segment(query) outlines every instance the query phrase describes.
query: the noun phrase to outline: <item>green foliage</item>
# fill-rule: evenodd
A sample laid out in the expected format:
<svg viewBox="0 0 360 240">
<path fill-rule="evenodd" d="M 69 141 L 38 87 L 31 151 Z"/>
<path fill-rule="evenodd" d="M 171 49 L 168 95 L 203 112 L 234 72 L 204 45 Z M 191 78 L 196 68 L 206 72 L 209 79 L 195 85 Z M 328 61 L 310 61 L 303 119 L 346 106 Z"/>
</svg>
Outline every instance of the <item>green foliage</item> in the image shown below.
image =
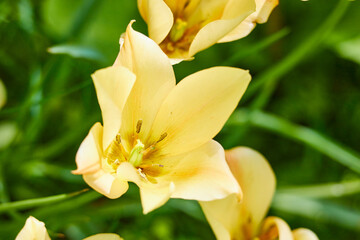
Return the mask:
<svg viewBox="0 0 360 240">
<path fill-rule="evenodd" d="M 27 216 L 32 215 L 45 223 L 53 239 L 60 237 L 59 232 L 71 239 L 79 239 L 100 232 L 116 232 L 126 239 L 215 239 L 196 201 L 170 200 L 164 207 L 144 216 L 141 209 L 138 190 L 134 186 L 120 199 L 108 200 L 92 190 L 75 196 L 66 194 L 87 188 L 81 177 L 69 173 L 75 166 L 74 156 L 81 142 L 94 122 L 102 120 L 90 76 L 95 70 L 112 64 L 119 50 L 118 40 L 131 19 L 136 19 L 135 29 L 146 34 L 146 27 L 137 10 L 136 1 L 94 0 L 2 0 L 0 5 L 0 77 L 7 89 L 7 101 L 0 114 L 0 239 L 13 239 L 23 226 Z M 184 62 L 174 67 L 178 80 L 201 69 L 223 64 L 249 69 L 254 77 L 249 89 L 236 112 L 216 139 L 227 148 L 240 145 L 249 146 L 263 153 L 272 165 L 277 176 L 279 190 L 269 213 L 284 218 L 292 228 L 308 227 L 318 234 L 321 239 L 359 239 L 360 201 L 358 176 L 360 169 L 359 153 L 360 119 L 360 71 L 358 23 L 360 19 L 360 1 L 316 0 L 300 1 L 282 1 L 266 24 L 260 25 L 246 38 L 231 43 L 219 44 L 198 54 L 192 62 Z"/>
</svg>

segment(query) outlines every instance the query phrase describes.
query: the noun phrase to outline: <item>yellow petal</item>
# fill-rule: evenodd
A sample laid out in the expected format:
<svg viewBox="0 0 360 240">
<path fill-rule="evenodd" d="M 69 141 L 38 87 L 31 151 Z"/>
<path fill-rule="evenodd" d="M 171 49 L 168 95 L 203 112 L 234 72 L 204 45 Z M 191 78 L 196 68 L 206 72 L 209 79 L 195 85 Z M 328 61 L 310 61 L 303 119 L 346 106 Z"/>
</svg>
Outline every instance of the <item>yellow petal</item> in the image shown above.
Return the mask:
<svg viewBox="0 0 360 240">
<path fill-rule="evenodd" d="M 141 15 L 147 24 L 148 26 L 149 37 L 154 40 L 157 44 L 161 43 L 169 33 L 172 27 L 174 19 L 173 14 L 171 10 L 163 0 L 138 0 L 138 7 Z"/>
<path fill-rule="evenodd" d="M 170 181 L 162 181 L 158 183 L 152 183 L 143 178 L 141 178 L 137 169 L 131 164 L 127 162 L 123 162 L 117 169 L 117 175 L 119 179 L 126 181 L 130 181 L 135 183 L 140 189 L 141 200 L 143 209 L 143 213 L 146 214 L 151 211 L 161 206 L 167 202 L 174 190 L 174 184 Z"/>
<path fill-rule="evenodd" d="M 200 205 L 215 235 L 217 240 L 239 240 L 246 239 L 241 231 L 240 218 L 239 214 L 241 210 L 240 203 L 238 198 L 236 194 L 232 194 L 226 197 L 227 198 L 211 201 L 199 201 Z"/>
<path fill-rule="evenodd" d="M 292 231 L 293 236 L 294 240 L 317 240 L 319 239 L 315 233 L 308 229 L 303 228 L 299 228 Z"/>
<path fill-rule="evenodd" d="M 279 0 L 256 0 L 257 9 L 255 13 L 256 17 L 256 22 L 259 23 L 265 23 L 268 19 L 271 13 L 275 7 L 279 4 Z"/>
<path fill-rule="evenodd" d="M 153 185 L 155 186 L 147 185 L 147 187 L 140 188 L 140 191 L 141 201 L 143 209 L 143 213 L 146 214 L 157 208 L 158 208 L 167 202 L 171 195 L 174 190 L 174 185 L 171 181 L 168 185 L 157 184 Z"/>
<path fill-rule="evenodd" d="M 117 176 L 106 172 L 101 169 L 97 171 L 98 172 L 83 175 L 83 178 L 86 183 L 95 190 L 109 198 L 114 199 L 119 197 L 123 195 L 128 189 L 128 183 L 116 177 Z"/>
<path fill-rule="evenodd" d="M 121 118 L 124 106 L 132 88 L 134 84 L 135 80 L 135 75 L 127 69 L 123 67 L 119 66 L 114 66 L 103 69 L 96 71 L 92 76 L 95 86 L 99 103 L 102 113 L 104 124 L 103 149 L 105 150 L 107 147 L 113 140 L 120 129 L 121 123 Z"/>
<path fill-rule="evenodd" d="M 158 179 L 159 182 L 165 179 L 174 183 L 175 188 L 170 198 L 179 198 L 192 200 L 207 201 L 223 198 L 233 193 L 237 194 L 238 200 L 241 198 L 241 191 L 239 186 L 232 174 L 226 162 L 225 157 L 224 150 L 220 144 L 213 140 L 212 140 L 192 151 L 165 159 L 159 163 L 163 165 L 165 169 L 169 166 L 171 166 L 171 170 Z"/>
<path fill-rule="evenodd" d="M 187 21 L 189 28 L 197 24 L 201 24 L 203 26 L 212 21 L 220 19 L 223 14 L 225 7 L 229 2 L 229 0 L 192 0 L 186 7 L 183 12 L 184 17 Z M 239 13 L 238 9 L 235 17 L 237 17 Z M 184 8 L 182 5 L 180 8 Z M 236 0 L 234 1 L 240 1 Z"/>
<path fill-rule="evenodd" d="M 142 182 L 141 181 L 140 177 L 136 169 L 131 163 L 127 162 L 124 162 L 120 164 L 120 165 L 117 169 L 116 173 L 119 179 L 121 179 L 124 181 L 130 181 L 135 183 L 140 187 Z"/>
<path fill-rule="evenodd" d="M 132 142 L 132 138 L 135 132 L 138 121 L 141 120 L 142 122 L 141 130 L 139 134 L 141 139 L 145 139 L 149 133 L 154 119 L 163 100 L 175 85 L 175 78 L 171 63 L 168 58 L 154 41 L 142 34 L 133 30 L 130 23 L 126 32 L 123 45 L 118 56 L 118 64 L 126 67 L 132 71 L 136 76 L 136 80 L 124 109 L 123 113 L 121 131 L 121 137 L 125 138 L 126 142 Z M 127 145 L 123 147 L 129 148 Z"/>
<path fill-rule="evenodd" d="M 90 173 L 96 171 L 100 168 L 100 162 L 102 154 L 102 141 L 103 131 L 102 127 L 100 123 L 95 123 L 86 137 L 81 144 L 79 149 L 76 155 L 77 170 L 72 171 L 73 174 L 83 174 Z"/>
<path fill-rule="evenodd" d="M 157 142 L 161 135 L 168 134 L 163 140 L 156 145 L 159 150 L 159 155 L 174 155 L 186 152 L 196 148 L 207 142 L 219 132 L 230 115 L 236 107 L 240 99 L 247 87 L 251 78 L 248 71 L 235 68 L 225 67 L 216 67 L 198 72 L 189 76 L 184 79 L 173 89 L 165 100 L 157 116 L 152 129 L 152 138 L 149 142 Z"/>
<path fill-rule="evenodd" d="M 97 234 L 86 238 L 82 240 L 122 240 L 124 239 L 119 236 L 119 235 L 111 233 L 100 233 L 102 234 Z"/>
<path fill-rule="evenodd" d="M 238 147 L 226 152 L 226 159 L 233 174 L 237 180 L 243 192 L 243 199 L 241 203 L 237 202 L 235 196 L 230 196 L 221 200 L 209 202 L 201 202 L 201 206 L 214 232 L 218 239 L 236 239 L 251 238 L 256 236 L 261 223 L 268 209 L 275 190 L 275 176 L 270 166 L 264 157 L 254 150 L 244 147 Z"/>
<path fill-rule="evenodd" d="M 276 181 L 275 176 L 271 167 L 265 158 L 259 153 L 247 147 L 239 147 L 228 151 L 226 151 L 226 159 L 233 174 L 242 188 L 244 195 L 242 206 L 243 209 L 241 213 L 244 223 L 251 217 L 251 232 L 256 233 L 271 203 L 275 190 Z"/>
<path fill-rule="evenodd" d="M 216 43 L 230 32 L 252 13 L 254 12 L 256 8 L 254 0 L 234 0 L 229 2 L 225 8 L 223 13 L 221 19 L 213 21 L 202 27 L 195 37 L 189 48 L 189 56 L 195 55 L 196 53 L 209 47 Z"/>
<path fill-rule="evenodd" d="M 253 30 L 256 25 L 256 23 L 265 23 L 270 15 L 272 11 L 278 4 L 278 0 L 256 0 L 256 12 L 253 13 L 249 16 L 243 21 L 233 30 L 224 37 L 217 42 L 227 42 L 236 40 L 242 38 L 246 36 Z"/>
<path fill-rule="evenodd" d="M 274 239 L 276 239 L 276 235 L 278 240 L 292 240 L 294 239 L 290 228 L 288 224 L 283 220 L 277 217 L 267 217 L 264 222 L 261 232 L 261 234 L 265 234 L 266 237 L 269 233 L 271 237 L 272 236 L 275 235 Z M 260 239 L 264 239 L 262 238 L 260 237 Z"/>
<path fill-rule="evenodd" d="M 25 226 L 21 229 L 15 240 L 50 240 L 50 238 L 48 234 L 44 223 L 31 216 L 26 220 Z"/>
</svg>

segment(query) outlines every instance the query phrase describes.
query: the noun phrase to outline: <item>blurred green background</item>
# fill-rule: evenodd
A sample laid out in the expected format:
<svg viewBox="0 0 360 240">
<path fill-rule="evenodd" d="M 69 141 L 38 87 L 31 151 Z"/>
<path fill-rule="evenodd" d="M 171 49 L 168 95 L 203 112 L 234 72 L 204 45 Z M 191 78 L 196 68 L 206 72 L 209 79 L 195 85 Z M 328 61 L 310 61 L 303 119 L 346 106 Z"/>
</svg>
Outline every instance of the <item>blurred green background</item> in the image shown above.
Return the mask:
<svg viewBox="0 0 360 240">
<path fill-rule="evenodd" d="M 23 226 L 26 218 L 31 215 L 45 222 L 52 239 L 79 239 L 99 232 L 116 232 L 126 239 L 215 239 L 196 201 L 171 200 L 163 207 L 147 215 L 142 214 L 138 190 L 133 184 L 124 196 L 116 200 L 108 200 L 92 190 L 75 196 L 66 194 L 87 188 L 81 177 L 72 175 L 69 171 L 76 168 L 74 157 L 81 142 L 94 122 L 102 120 L 90 74 L 97 69 L 111 65 L 119 50 L 118 40 L 131 19 L 136 19 L 135 29 L 146 34 L 146 25 L 137 12 L 136 0 L 0 0 L 0 77 L 7 91 L 7 100 L 0 113 L 0 239 L 13 239 Z M 266 24 L 259 25 L 248 37 L 231 43 L 219 44 L 198 54 L 194 61 L 182 63 L 174 67 L 178 81 L 189 74 L 208 67 L 219 65 L 235 66 L 250 70 L 253 80 L 239 107 L 216 139 L 226 148 L 242 145 L 254 148 L 267 157 L 277 176 L 277 192 L 269 213 L 284 218 L 292 228 L 305 227 L 312 229 L 322 239 L 360 239 L 360 151 L 360 2 L 341 0 L 280 0 L 280 4 L 275 10 Z M 34 199 L 27 202 L 10 203 L 27 199 Z"/>
</svg>

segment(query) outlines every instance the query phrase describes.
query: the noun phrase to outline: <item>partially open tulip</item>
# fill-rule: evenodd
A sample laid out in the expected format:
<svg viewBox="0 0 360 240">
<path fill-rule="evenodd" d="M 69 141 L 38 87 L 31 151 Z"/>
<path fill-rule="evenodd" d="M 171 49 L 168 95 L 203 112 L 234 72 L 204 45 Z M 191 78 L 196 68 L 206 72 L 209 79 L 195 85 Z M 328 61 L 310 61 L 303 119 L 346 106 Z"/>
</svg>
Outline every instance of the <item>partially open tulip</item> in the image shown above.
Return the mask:
<svg viewBox="0 0 360 240">
<path fill-rule="evenodd" d="M 44 223 L 31 216 L 26 220 L 26 223 L 17 236 L 15 240 L 50 240 L 50 238 L 48 234 Z"/>
<path fill-rule="evenodd" d="M 144 214 L 162 205 L 170 198 L 180 198 L 206 201 L 223 198 L 232 193 L 238 197 L 241 192 L 238 184 L 227 166 L 223 148 L 212 139 L 220 130 L 238 103 L 249 83 L 251 77 L 247 71 L 235 68 L 217 67 L 201 71 L 186 77 L 177 86 L 171 63 L 156 43 L 144 35 L 133 30 L 130 24 L 127 30 L 122 48 L 114 66 L 97 71 L 93 76 L 99 103 L 102 113 L 104 127 L 99 123 L 95 124 L 81 145 L 76 157 L 77 169 L 74 173 L 83 175 L 84 180 L 94 189 L 110 198 L 118 198 L 128 190 L 128 180 L 139 185 Z"/>
<path fill-rule="evenodd" d="M 226 158 L 231 170 L 241 187 L 243 192 L 243 201 L 238 203 L 236 196 L 232 195 L 220 200 L 204 202 L 199 202 L 218 240 L 251 240 L 255 239 L 266 240 L 318 240 L 317 236 L 311 231 L 307 229 L 299 229 L 292 231 L 286 222 L 277 217 L 268 217 L 264 219 L 270 205 L 275 189 L 275 176 L 269 164 L 263 156 L 255 151 L 245 147 L 238 147 L 226 152 Z"/>
<path fill-rule="evenodd" d="M 111 233 L 100 233 L 102 234 L 97 234 L 86 238 L 82 240 L 122 240 L 124 239 L 119 236 L 119 235 Z"/>
<path fill-rule="evenodd" d="M 138 7 L 141 14 L 148 26 L 149 37 L 155 41 L 169 57 L 173 59 L 173 63 L 191 59 L 196 53 L 209 47 L 218 42 L 226 42 L 239 39 L 249 34 L 256 24 L 266 22 L 268 17 L 273 9 L 278 3 L 278 0 L 138 0 Z"/>
<path fill-rule="evenodd" d="M 15 240 L 51 240 L 48 234 L 44 223 L 31 216 L 26 220 L 25 226 L 22 229 L 17 236 Z M 101 234 L 97 234 L 86 238 L 83 240 L 123 240 L 121 237 L 116 234 L 110 233 L 103 233 Z"/>
</svg>

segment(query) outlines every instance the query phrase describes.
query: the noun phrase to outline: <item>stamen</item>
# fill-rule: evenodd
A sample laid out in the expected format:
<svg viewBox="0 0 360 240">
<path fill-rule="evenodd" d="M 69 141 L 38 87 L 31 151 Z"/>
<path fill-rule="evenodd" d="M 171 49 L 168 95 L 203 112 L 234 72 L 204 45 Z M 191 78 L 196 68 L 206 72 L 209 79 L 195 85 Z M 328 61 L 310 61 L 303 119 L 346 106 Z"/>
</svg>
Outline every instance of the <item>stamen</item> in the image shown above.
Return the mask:
<svg viewBox="0 0 360 240">
<path fill-rule="evenodd" d="M 166 132 L 162 134 L 159 139 L 156 143 L 158 143 L 165 139 L 167 137 L 167 133 Z"/>
<path fill-rule="evenodd" d="M 143 151 L 142 154 L 143 152 L 143 157 L 145 158 L 148 154 L 154 150 L 155 150 L 155 147 L 156 146 L 152 145 L 150 146 Z"/>
<path fill-rule="evenodd" d="M 142 119 L 138 120 L 136 127 L 136 132 L 137 134 L 140 133 L 142 125 L 142 120 L 140 120 Z"/>
<path fill-rule="evenodd" d="M 138 170 L 140 176 L 145 179 L 147 180 L 147 178 L 145 174 L 146 173 L 143 173 L 141 168 L 136 169 Z"/>
<path fill-rule="evenodd" d="M 138 166 L 143 169 L 151 167 L 164 167 L 164 165 L 160 164 L 145 164 Z"/>
</svg>

